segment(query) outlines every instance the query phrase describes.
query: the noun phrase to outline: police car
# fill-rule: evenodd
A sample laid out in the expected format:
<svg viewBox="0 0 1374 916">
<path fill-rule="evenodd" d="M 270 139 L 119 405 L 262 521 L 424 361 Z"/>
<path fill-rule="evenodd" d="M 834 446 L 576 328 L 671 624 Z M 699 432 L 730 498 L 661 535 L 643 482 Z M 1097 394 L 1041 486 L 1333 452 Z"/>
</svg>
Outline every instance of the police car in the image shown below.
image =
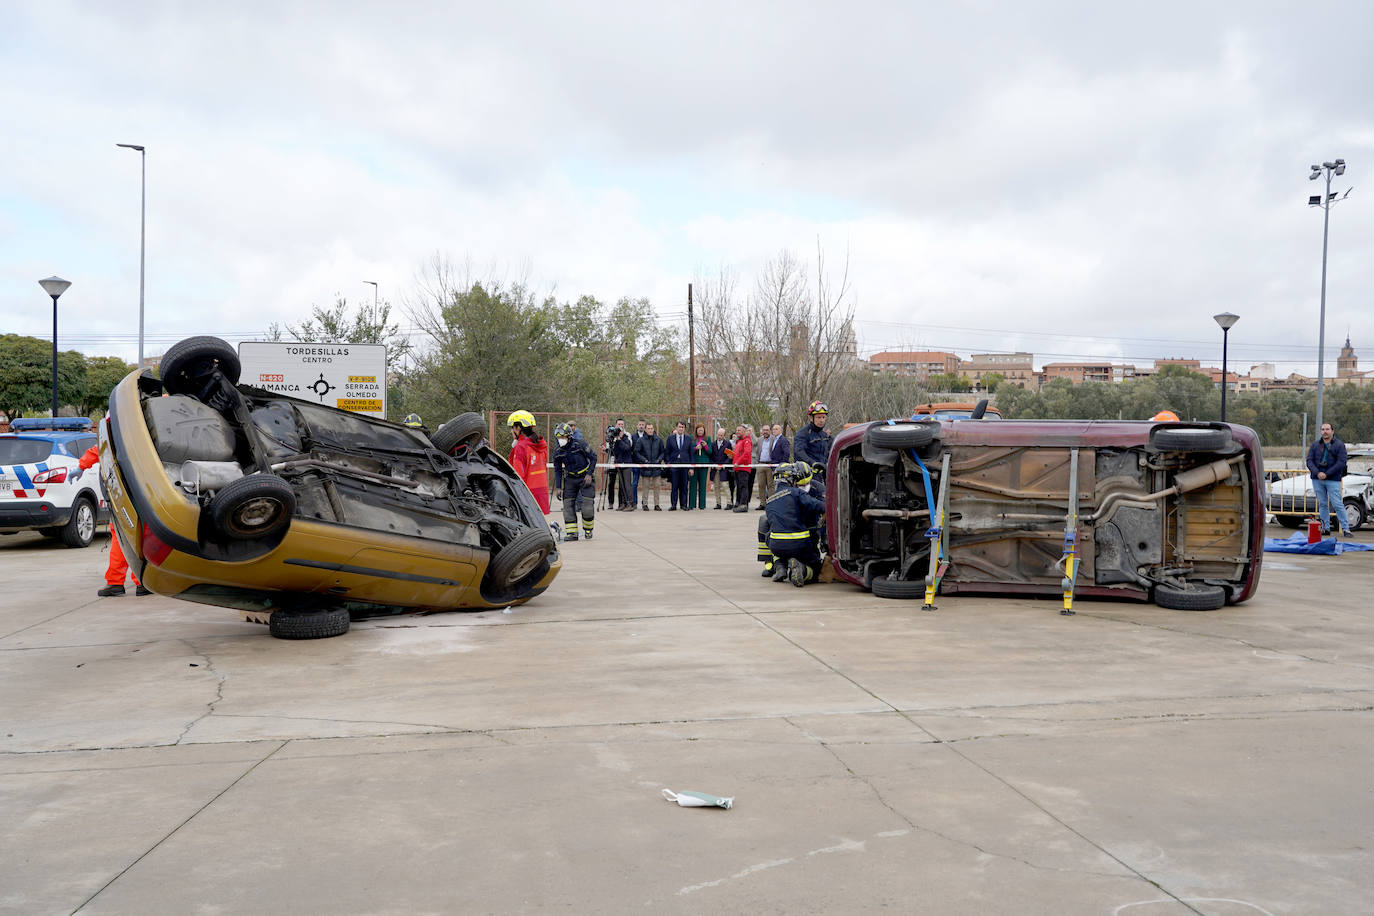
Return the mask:
<svg viewBox="0 0 1374 916">
<path fill-rule="evenodd" d="M 0 434 L 0 534 L 11 534 L 19 531 L 36 530 L 49 537 L 59 539 L 69 547 L 86 547 L 92 542 L 97 523 L 108 519 L 108 507 L 101 494 L 98 465 L 83 473 L 79 467 L 80 457 L 98 441 L 91 420 L 84 418 L 22 418 L 10 422 L 11 433 Z"/>
</svg>

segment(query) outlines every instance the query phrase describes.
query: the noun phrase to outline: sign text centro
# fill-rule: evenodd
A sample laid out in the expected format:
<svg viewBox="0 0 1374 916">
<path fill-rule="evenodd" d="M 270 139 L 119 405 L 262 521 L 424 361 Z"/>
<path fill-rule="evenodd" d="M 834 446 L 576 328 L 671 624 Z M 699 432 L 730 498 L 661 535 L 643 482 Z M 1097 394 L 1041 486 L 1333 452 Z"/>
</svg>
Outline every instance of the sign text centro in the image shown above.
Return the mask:
<svg viewBox="0 0 1374 916">
<path fill-rule="evenodd" d="M 386 350 L 383 344 L 271 342 L 241 342 L 238 349 L 241 365 L 240 383 L 324 405 L 384 418 L 386 413 Z"/>
</svg>

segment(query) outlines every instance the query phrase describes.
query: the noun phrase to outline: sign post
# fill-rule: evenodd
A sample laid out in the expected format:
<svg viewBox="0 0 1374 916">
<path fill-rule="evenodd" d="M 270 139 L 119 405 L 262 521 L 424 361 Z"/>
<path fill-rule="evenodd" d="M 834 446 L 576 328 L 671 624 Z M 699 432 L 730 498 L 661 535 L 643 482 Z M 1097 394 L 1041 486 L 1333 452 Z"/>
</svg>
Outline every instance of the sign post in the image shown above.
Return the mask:
<svg viewBox="0 0 1374 916">
<path fill-rule="evenodd" d="M 241 366 L 240 383 L 301 399 L 381 418 L 386 417 L 386 349 L 384 344 L 271 342 L 244 341 L 238 347 Z"/>
</svg>

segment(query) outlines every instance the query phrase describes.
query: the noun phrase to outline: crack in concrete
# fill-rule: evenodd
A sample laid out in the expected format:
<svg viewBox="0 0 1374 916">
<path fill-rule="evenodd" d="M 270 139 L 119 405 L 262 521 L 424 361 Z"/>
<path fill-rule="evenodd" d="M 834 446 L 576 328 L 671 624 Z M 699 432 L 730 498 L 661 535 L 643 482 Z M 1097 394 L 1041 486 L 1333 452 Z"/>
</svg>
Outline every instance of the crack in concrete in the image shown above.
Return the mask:
<svg viewBox="0 0 1374 916">
<path fill-rule="evenodd" d="M 992 850 L 970 840 L 955 837 L 914 820 L 887 800 L 880 789 L 868 777 L 858 774 L 843 758 L 831 744 L 790 719 L 783 719 L 826 751 L 845 771 L 849 778 L 863 784 L 881 805 L 915 831 L 936 837 L 952 844 L 971 849 L 989 857 L 1013 861 L 1034 869 L 1058 873 L 1067 873 L 1098 877 L 1128 878 L 1133 876 L 1140 877 L 1138 873 L 1128 872 L 1103 872 L 1087 869 L 1061 867 L 1037 863 L 1022 857 Z M 937 739 L 928 743 L 945 743 Z"/>
<path fill-rule="evenodd" d="M 216 688 L 214 698 L 207 702 L 205 711 L 188 723 L 172 745 L 180 745 L 193 728 L 206 718 L 214 714 L 216 705 L 222 701 L 224 688 L 228 676 L 216 670 L 212 659 L 208 652 L 198 649 L 189 638 L 180 640 L 191 652 L 204 660 L 206 671 L 216 677 Z"/>
<path fill-rule="evenodd" d="M 216 794 L 141 853 L 126 866 L 113 876 L 72 911 L 73 915 L 83 909 L 97 897 L 183 828 L 237 785 L 257 768 L 276 754 L 290 742 L 282 741 L 265 755 L 255 761 Z"/>
</svg>

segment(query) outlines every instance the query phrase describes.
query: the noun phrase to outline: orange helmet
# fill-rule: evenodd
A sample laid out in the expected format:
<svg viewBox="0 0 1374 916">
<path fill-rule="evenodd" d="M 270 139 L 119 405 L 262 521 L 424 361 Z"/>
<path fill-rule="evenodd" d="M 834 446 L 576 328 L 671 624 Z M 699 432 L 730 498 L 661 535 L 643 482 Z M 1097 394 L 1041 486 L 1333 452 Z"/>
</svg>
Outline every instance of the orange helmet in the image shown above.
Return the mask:
<svg viewBox="0 0 1374 916">
<path fill-rule="evenodd" d="M 1173 412 L 1169 410 L 1162 410 L 1149 419 L 1158 422 L 1180 422 L 1179 417 Z"/>
</svg>

